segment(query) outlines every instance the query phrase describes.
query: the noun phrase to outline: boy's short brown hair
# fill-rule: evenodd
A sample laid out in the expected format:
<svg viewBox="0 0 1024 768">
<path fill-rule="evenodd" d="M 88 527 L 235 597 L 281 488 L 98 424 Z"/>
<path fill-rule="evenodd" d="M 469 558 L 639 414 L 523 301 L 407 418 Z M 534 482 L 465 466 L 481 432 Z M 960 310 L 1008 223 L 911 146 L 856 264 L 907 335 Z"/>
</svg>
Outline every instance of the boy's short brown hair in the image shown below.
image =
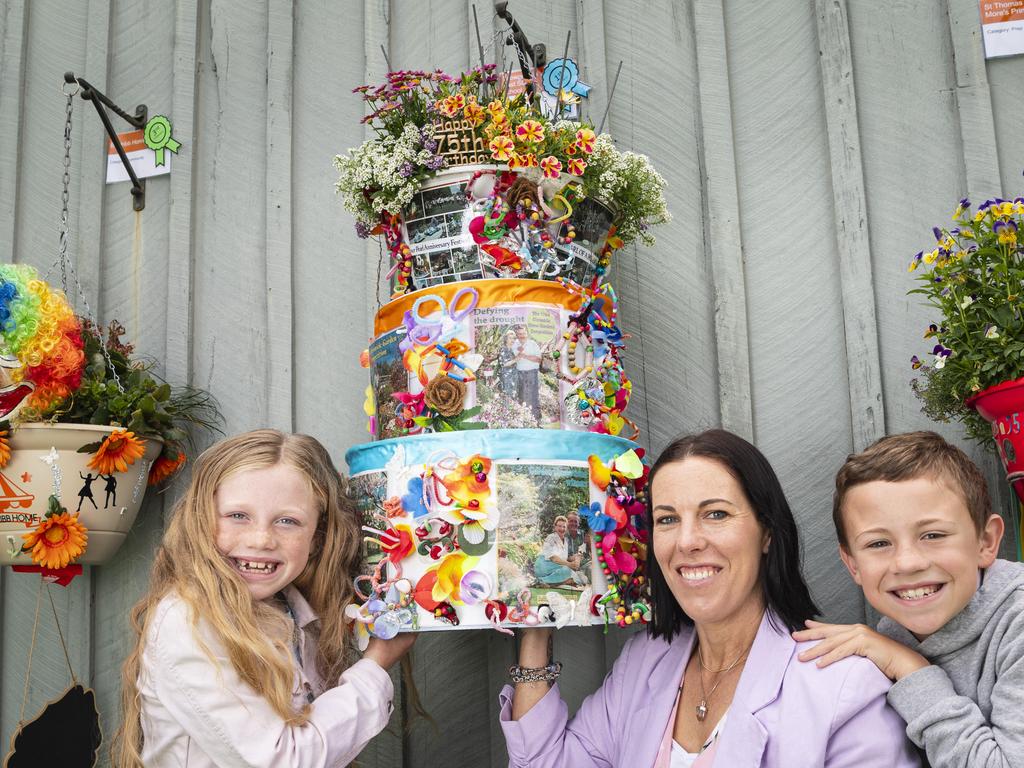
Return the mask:
<svg viewBox="0 0 1024 768">
<path fill-rule="evenodd" d="M 949 443 L 940 435 L 931 431 L 918 431 L 883 437 L 858 454 L 851 454 L 837 474 L 833 502 L 833 520 L 840 545 L 848 548 L 842 517 L 842 506 L 846 495 L 853 486 L 875 481 L 897 482 L 924 477 L 931 477 L 946 481 L 959 491 L 966 505 L 978 534 L 982 532 L 991 513 L 991 507 L 986 480 L 977 466 L 961 449 Z"/>
</svg>

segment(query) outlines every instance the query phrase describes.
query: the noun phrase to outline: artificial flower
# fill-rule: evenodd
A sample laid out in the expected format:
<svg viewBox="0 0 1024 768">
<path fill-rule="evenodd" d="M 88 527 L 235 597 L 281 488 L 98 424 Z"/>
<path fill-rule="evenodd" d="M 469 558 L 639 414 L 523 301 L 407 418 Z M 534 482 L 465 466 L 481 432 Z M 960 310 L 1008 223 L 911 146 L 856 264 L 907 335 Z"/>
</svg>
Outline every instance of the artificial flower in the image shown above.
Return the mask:
<svg viewBox="0 0 1024 768">
<path fill-rule="evenodd" d="M 428 511 L 424 499 L 424 481 L 421 475 L 408 479 L 407 487 L 407 491 L 401 498 L 401 504 L 404 509 L 415 518 L 419 518 L 427 515 Z"/>
<path fill-rule="evenodd" d="M 119 428 L 106 437 L 86 465 L 102 475 L 109 475 L 115 471 L 123 472 L 145 453 L 145 443 L 135 436 L 133 432 Z"/>
<path fill-rule="evenodd" d="M 595 533 L 605 533 L 615 530 L 617 524 L 615 519 L 603 513 L 602 506 L 599 502 L 593 502 L 588 506 L 581 506 L 579 509 L 579 514 L 585 521 L 589 529 Z"/>
<path fill-rule="evenodd" d="M 34 531 L 23 535 L 25 543 L 21 551 L 30 552 L 33 561 L 45 568 L 56 569 L 65 567 L 85 551 L 88 537 L 86 527 L 78 521 L 78 513 L 72 514 L 66 511 L 56 514 L 48 514 Z"/>
<path fill-rule="evenodd" d="M 535 120 L 526 120 L 516 127 L 516 134 L 519 139 L 527 143 L 536 144 L 543 141 L 545 135 L 544 126 L 539 122 Z"/>
<path fill-rule="evenodd" d="M 562 166 L 561 162 L 553 156 L 550 155 L 543 158 L 540 162 L 540 166 L 543 170 L 545 178 L 557 178 L 559 177 Z"/>
<path fill-rule="evenodd" d="M 512 156 L 514 148 L 514 144 L 513 140 L 505 136 L 498 136 L 489 143 L 492 158 L 501 162 L 508 161 Z"/>
<path fill-rule="evenodd" d="M 383 509 L 387 518 L 401 517 L 405 515 L 405 511 L 402 505 L 402 500 L 397 496 L 393 496 L 386 499 L 382 502 Z"/>
<path fill-rule="evenodd" d="M 0 431 L 0 468 L 6 467 L 11 457 L 11 450 L 9 440 L 9 431 L 5 429 Z"/>
<path fill-rule="evenodd" d="M 446 417 L 456 416 L 463 411 L 467 388 L 465 383 L 442 374 L 436 376 L 429 381 L 424 391 L 424 401 L 428 407 L 441 416 Z"/>
<path fill-rule="evenodd" d="M 407 524 L 397 523 L 380 534 L 381 547 L 386 553 L 387 559 L 394 564 L 398 563 L 413 551 L 415 544 L 412 530 Z"/>
<path fill-rule="evenodd" d="M 185 452 L 179 450 L 174 458 L 169 458 L 162 454 L 157 458 L 150 469 L 147 481 L 149 485 L 157 485 L 173 475 L 185 464 L 186 458 Z"/>
<path fill-rule="evenodd" d="M 472 558 L 459 550 L 446 555 L 436 568 L 436 580 L 432 586 L 431 597 L 438 602 L 450 601 L 455 602 L 461 602 L 461 583 L 463 575 L 470 565 L 475 562 L 477 558 Z"/>
</svg>

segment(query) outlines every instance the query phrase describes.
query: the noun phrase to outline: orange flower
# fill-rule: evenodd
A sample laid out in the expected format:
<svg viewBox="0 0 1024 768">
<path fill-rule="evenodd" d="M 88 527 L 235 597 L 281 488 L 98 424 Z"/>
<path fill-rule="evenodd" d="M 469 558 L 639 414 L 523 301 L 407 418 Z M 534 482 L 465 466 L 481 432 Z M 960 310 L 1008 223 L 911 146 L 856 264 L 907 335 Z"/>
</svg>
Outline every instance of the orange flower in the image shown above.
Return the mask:
<svg viewBox="0 0 1024 768">
<path fill-rule="evenodd" d="M 89 461 L 87 466 L 102 474 L 110 474 L 115 471 L 123 472 L 137 459 L 143 457 L 145 450 L 145 443 L 134 435 L 134 433 L 120 428 L 107 436 Z"/>
<path fill-rule="evenodd" d="M 183 451 L 179 451 L 176 457 L 172 459 L 166 458 L 162 453 L 157 459 L 152 466 L 149 473 L 148 480 L 148 485 L 157 485 L 175 474 L 184 464 L 186 460 L 186 455 Z"/>
<path fill-rule="evenodd" d="M 81 555 L 85 550 L 88 538 L 86 527 L 78 521 L 79 515 L 64 511 L 44 518 L 34 532 L 22 535 L 26 542 L 22 551 L 30 551 L 33 561 L 45 568 L 54 569 L 63 568 Z"/>
<path fill-rule="evenodd" d="M 0 468 L 6 467 L 11 457 L 11 451 L 9 441 L 9 430 L 0 430 Z"/>
</svg>

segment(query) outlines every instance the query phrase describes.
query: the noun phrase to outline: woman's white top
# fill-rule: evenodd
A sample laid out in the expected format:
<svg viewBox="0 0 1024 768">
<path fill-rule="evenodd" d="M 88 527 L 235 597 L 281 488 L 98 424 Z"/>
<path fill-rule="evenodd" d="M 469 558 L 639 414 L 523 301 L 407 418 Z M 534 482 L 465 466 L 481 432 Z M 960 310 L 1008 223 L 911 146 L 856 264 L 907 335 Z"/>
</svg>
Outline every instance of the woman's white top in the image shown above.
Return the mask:
<svg viewBox="0 0 1024 768">
<path fill-rule="evenodd" d="M 549 560 L 554 557 L 558 557 L 564 560 L 568 560 L 568 539 L 559 537 L 556 531 L 548 535 L 544 541 L 541 555 Z"/>
</svg>

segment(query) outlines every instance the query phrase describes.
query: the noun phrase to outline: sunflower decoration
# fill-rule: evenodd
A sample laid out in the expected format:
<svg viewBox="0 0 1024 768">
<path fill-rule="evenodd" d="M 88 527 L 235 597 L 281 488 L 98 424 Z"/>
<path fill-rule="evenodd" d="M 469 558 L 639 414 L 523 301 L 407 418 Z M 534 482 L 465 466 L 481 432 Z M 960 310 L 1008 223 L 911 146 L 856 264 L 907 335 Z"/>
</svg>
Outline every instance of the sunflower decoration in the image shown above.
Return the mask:
<svg viewBox="0 0 1024 768">
<path fill-rule="evenodd" d="M 6 467 L 11 457 L 11 449 L 9 439 L 10 436 L 9 429 L 0 429 L 0 468 Z"/>
<path fill-rule="evenodd" d="M 102 475 L 111 475 L 114 471 L 123 472 L 138 459 L 144 455 L 145 449 L 144 441 L 135 436 L 134 432 L 118 428 L 104 439 L 96 449 L 87 466 L 95 470 Z"/>
<path fill-rule="evenodd" d="M 87 545 L 87 528 L 80 522 L 78 513 L 72 514 L 62 508 L 56 496 L 50 496 L 48 512 L 34 531 L 23 535 L 25 542 L 22 548 L 22 552 L 29 552 L 33 561 L 44 568 L 53 569 L 63 568 L 83 554 Z"/>
<path fill-rule="evenodd" d="M 148 485 L 157 485 L 172 476 L 185 464 L 186 458 L 184 451 L 178 450 L 175 456 L 169 458 L 164 452 L 159 456 L 153 464 L 149 472 L 148 481 Z"/>
</svg>

